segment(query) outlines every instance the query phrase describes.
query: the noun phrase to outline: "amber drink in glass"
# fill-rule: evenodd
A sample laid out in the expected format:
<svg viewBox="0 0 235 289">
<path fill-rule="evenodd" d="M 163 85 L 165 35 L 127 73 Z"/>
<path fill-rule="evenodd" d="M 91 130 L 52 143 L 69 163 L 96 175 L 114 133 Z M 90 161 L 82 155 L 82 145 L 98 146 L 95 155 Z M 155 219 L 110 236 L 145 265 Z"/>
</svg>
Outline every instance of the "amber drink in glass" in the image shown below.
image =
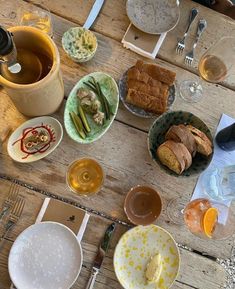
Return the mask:
<svg viewBox="0 0 235 289">
<path fill-rule="evenodd" d="M 97 193 L 101 188 L 103 184 L 104 178 L 104 174 L 103 170 L 101 166 L 96 160 L 89 158 L 83 158 L 73 162 L 69 167 L 67 172 L 67 176 L 66 177 L 68 185 L 72 191 L 82 196 L 88 196 Z"/>
</svg>

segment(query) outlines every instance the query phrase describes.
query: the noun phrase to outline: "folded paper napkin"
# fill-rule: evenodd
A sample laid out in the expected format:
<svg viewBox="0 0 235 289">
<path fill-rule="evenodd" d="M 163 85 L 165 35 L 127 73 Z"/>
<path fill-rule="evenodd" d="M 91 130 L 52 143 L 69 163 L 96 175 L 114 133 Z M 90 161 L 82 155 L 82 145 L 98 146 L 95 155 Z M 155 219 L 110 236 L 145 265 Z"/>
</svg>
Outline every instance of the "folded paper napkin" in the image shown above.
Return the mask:
<svg viewBox="0 0 235 289">
<path fill-rule="evenodd" d="M 46 197 L 44 201 L 35 223 L 38 223 L 42 221 L 52 221 L 61 223 L 70 228 L 76 235 L 78 240 L 81 241 L 85 231 L 89 218 L 90 215 L 85 211 L 81 209 L 55 199 L 47 198 Z M 16 289 L 12 283 L 10 289 Z"/>
<path fill-rule="evenodd" d="M 214 154 L 211 163 L 207 169 L 207 170 L 214 167 L 222 167 L 226 166 L 233 165 L 235 164 L 235 151 L 225 151 L 220 148 L 214 140 Z M 202 180 L 202 173 L 199 177 L 192 196 L 192 200 L 200 198 L 207 198 L 209 197 L 205 195 L 203 191 Z M 235 122 L 235 119 L 223 113 L 217 128 L 216 133 L 222 129 L 230 125 Z M 223 223 L 226 222 L 227 216 L 228 211 L 224 212 L 220 215 L 220 217 L 219 222 Z M 223 201 L 222 203 L 227 206 L 231 206 L 229 201 Z"/>
<path fill-rule="evenodd" d="M 143 32 L 135 27 L 134 25 L 130 24 L 121 42 L 122 42 L 124 47 L 136 52 L 137 53 L 148 58 L 155 59 L 156 56 L 165 38 L 167 33 L 163 33 L 159 35 L 154 35 Z"/>
</svg>

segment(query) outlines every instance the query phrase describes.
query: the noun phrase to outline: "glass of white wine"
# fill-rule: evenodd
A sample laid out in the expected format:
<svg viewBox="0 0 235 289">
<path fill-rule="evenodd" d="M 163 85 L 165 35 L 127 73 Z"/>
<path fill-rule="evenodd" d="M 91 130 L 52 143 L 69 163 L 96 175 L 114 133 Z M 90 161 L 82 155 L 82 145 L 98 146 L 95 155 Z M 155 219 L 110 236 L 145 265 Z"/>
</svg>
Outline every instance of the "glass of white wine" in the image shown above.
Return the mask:
<svg viewBox="0 0 235 289">
<path fill-rule="evenodd" d="M 69 165 L 66 176 L 66 180 L 69 187 L 73 192 L 81 196 L 89 196 L 94 194 L 98 192 L 101 188 L 103 184 L 104 180 L 104 172 L 101 166 L 95 159 L 89 158 L 82 158 L 75 161 Z"/>
<path fill-rule="evenodd" d="M 208 82 L 215 83 L 220 83 L 222 82 L 231 75 L 235 73 L 230 71 L 234 67 L 235 59 L 235 37 L 223 37 L 217 42 L 213 45 L 204 53 L 200 59 L 198 67 L 200 77 L 204 80 Z M 201 99 L 203 95 L 203 91 L 201 81 L 185 80 L 180 85 L 179 91 L 182 98 L 189 102 L 197 102 Z"/>
<path fill-rule="evenodd" d="M 35 27 L 46 33 L 51 37 L 53 36 L 53 30 L 51 14 L 48 8 L 44 7 L 42 7 L 38 4 L 34 5 L 30 4 L 25 8 L 20 7 L 18 10 L 18 15 L 19 25 L 24 26 L 30 26 Z"/>
</svg>

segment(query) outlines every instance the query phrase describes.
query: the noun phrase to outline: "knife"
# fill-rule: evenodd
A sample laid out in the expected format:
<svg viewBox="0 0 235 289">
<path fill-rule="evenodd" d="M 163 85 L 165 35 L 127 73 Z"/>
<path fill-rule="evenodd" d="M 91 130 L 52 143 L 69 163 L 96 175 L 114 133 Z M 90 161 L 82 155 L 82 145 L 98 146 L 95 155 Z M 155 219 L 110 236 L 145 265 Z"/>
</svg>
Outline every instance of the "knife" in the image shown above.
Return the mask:
<svg viewBox="0 0 235 289">
<path fill-rule="evenodd" d="M 104 2 L 104 0 L 96 0 L 90 12 L 84 25 L 83 24 L 83 28 L 89 29 L 90 28 L 97 17 L 99 13 Z"/>
<path fill-rule="evenodd" d="M 99 272 L 100 269 L 103 262 L 103 260 L 108 249 L 108 244 L 109 246 L 110 241 L 116 225 L 114 224 L 116 223 L 112 223 L 112 224 L 107 227 L 109 228 L 107 228 L 103 239 L 99 247 L 99 249 L 94 262 L 91 275 L 87 285 L 86 288 L 87 289 L 92 289 L 94 285 L 96 277 Z"/>
</svg>

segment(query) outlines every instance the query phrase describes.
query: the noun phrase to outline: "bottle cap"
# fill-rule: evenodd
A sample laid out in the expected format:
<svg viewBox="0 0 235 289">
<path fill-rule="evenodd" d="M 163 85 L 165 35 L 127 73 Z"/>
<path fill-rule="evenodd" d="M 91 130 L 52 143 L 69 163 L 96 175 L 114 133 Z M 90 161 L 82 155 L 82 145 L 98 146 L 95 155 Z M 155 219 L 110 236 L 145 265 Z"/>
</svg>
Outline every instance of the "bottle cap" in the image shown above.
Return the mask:
<svg viewBox="0 0 235 289">
<path fill-rule="evenodd" d="M 12 51 L 13 47 L 13 43 L 12 36 L 10 32 L 1 27 L 0 28 L 0 56 L 4 56 L 8 54 Z"/>
</svg>

